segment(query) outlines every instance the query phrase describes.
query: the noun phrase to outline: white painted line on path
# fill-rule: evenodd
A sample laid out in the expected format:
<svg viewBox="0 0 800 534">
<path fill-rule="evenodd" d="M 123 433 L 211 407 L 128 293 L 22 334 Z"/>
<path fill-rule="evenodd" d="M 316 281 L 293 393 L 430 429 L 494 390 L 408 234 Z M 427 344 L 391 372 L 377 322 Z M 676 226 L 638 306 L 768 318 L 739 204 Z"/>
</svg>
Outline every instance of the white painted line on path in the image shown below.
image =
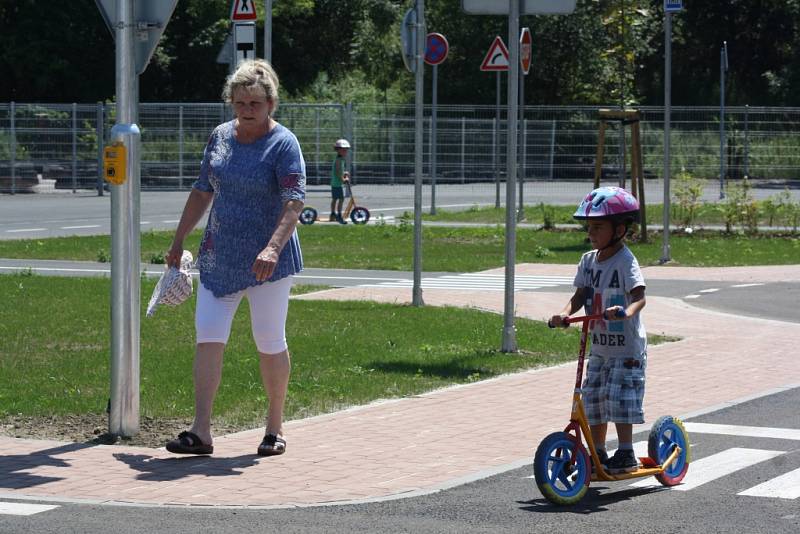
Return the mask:
<svg viewBox="0 0 800 534">
<path fill-rule="evenodd" d="M 733 285 L 730 287 L 737 288 L 741 288 L 750 287 L 761 286 L 766 285 L 763 283 L 748 283 L 744 284 L 739 284 Z"/>
<path fill-rule="evenodd" d="M 709 288 L 707 289 L 703 289 L 698 292 L 702 293 L 711 293 L 719 291 L 719 288 Z"/>
<path fill-rule="evenodd" d="M 0 514 L 11 515 L 28 516 L 47 511 L 60 507 L 57 505 L 48 505 L 36 504 L 22 503 L 0 502 Z"/>
<path fill-rule="evenodd" d="M 66 226 L 59 228 L 64 230 L 75 229 L 99 228 L 101 226 L 99 225 L 79 225 L 77 226 Z"/>
<path fill-rule="evenodd" d="M 778 451 L 742 448 L 731 448 L 721 452 L 690 463 L 687 474 L 680 485 L 670 487 L 671 490 L 682 491 L 688 491 L 732 473 L 781 455 L 786 451 Z M 659 483 L 649 478 L 631 485 L 632 487 L 649 488 L 657 488 L 664 487 Z"/>
<path fill-rule="evenodd" d="M 14 233 L 27 232 L 44 231 L 47 229 L 45 228 L 28 228 L 24 229 L 6 230 L 7 233 Z"/>
<path fill-rule="evenodd" d="M 688 299 L 695 299 L 700 297 L 702 295 L 694 294 L 689 294 L 691 295 L 687 295 L 683 298 Z"/>
<path fill-rule="evenodd" d="M 738 493 L 738 495 L 790 499 L 796 499 L 800 497 L 800 468 L 790 472 Z"/>
<path fill-rule="evenodd" d="M 800 440 L 800 429 L 784 428 L 762 427 L 701 423 L 691 422 L 685 422 L 684 424 L 688 433 L 712 434 L 764 438 L 769 438 L 793 440 Z"/>
</svg>

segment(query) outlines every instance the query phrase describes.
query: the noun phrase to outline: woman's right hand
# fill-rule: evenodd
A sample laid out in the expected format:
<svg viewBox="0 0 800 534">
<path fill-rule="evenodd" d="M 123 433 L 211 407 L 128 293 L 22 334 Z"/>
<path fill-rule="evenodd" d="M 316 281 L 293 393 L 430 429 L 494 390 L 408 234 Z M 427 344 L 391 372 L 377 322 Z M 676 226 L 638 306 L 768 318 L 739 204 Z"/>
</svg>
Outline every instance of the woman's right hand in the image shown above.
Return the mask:
<svg viewBox="0 0 800 534">
<path fill-rule="evenodd" d="M 183 242 L 174 241 L 171 246 L 166 256 L 165 260 L 168 267 L 173 267 L 180 268 L 180 263 L 183 253 Z"/>
<path fill-rule="evenodd" d="M 564 320 L 568 317 L 562 313 L 557 315 L 553 315 L 548 322 L 548 326 L 552 328 L 561 327 L 565 327 L 570 326 Z"/>
</svg>

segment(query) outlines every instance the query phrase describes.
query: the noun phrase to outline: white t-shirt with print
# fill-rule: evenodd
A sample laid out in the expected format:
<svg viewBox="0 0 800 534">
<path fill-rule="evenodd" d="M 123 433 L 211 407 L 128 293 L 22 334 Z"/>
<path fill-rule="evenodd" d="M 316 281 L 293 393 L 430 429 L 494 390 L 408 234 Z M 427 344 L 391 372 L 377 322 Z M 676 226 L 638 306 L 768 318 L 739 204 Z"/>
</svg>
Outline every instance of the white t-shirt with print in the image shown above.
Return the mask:
<svg viewBox="0 0 800 534">
<path fill-rule="evenodd" d="M 637 261 L 630 249 L 624 246 L 611 257 L 602 262 L 597 260 L 598 251 L 594 250 L 583 254 L 574 281 L 575 288 L 584 288 L 586 314 L 597 314 L 612 306 L 622 306 L 626 308 L 631 304 L 631 291 L 637 287 L 646 285 Z M 593 321 L 590 326 L 591 352 L 595 355 L 610 357 L 629 357 L 638 356 L 645 352 L 647 344 L 646 332 L 639 313 L 622 321 L 609 321 L 603 320 Z"/>
</svg>

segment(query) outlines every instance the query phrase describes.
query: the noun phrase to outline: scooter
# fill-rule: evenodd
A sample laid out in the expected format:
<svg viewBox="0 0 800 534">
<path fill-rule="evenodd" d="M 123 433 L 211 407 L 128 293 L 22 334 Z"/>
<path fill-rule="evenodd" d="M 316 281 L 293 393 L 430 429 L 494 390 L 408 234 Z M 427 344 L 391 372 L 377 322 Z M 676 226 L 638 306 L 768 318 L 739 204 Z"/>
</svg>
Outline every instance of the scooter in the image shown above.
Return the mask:
<svg viewBox="0 0 800 534">
<path fill-rule="evenodd" d="M 357 206 L 356 201 L 352 193 L 352 187 L 349 181 L 344 183 L 348 200 L 342 215 L 344 219 L 349 218 L 355 224 L 366 224 L 370 217 L 370 213 L 368 209 L 362 206 Z M 312 207 L 304 207 L 299 217 L 299 223 L 306 225 L 314 224 L 318 218 L 318 213 L 316 209 Z"/>
<path fill-rule="evenodd" d="M 599 459 L 585 413 L 581 390 L 585 356 L 590 322 L 604 319 L 603 313 L 578 317 L 566 318 L 564 324 L 582 322 L 579 358 L 570 421 L 563 432 L 554 432 L 543 439 L 536 451 L 534 461 L 534 475 L 538 488 L 546 499 L 555 505 L 569 505 L 577 503 L 584 497 L 591 481 L 619 481 L 634 478 L 653 476 L 664 486 L 678 485 L 686 475 L 691 458 L 689 437 L 681 420 L 668 415 L 658 418 L 652 426 L 648 439 L 648 457 L 639 457 L 641 465 L 635 471 L 616 474 L 608 473 Z M 624 316 L 624 311 L 620 309 L 620 316 Z"/>
</svg>

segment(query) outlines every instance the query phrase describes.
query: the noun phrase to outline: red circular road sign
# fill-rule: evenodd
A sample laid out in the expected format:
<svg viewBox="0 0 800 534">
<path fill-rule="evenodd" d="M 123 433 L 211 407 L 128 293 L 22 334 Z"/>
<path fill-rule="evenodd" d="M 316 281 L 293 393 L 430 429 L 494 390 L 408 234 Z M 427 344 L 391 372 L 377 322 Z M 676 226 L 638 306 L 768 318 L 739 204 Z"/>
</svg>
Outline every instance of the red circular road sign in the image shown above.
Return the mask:
<svg viewBox="0 0 800 534">
<path fill-rule="evenodd" d="M 439 33 L 428 33 L 426 40 L 426 47 L 424 59 L 425 63 L 432 65 L 437 65 L 445 60 L 448 54 L 449 46 L 445 37 Z"/>
<path fill-rule="evenodd" d="M 532 40 L 531 33 L 528 27 L 523 27 L 520 38 L 520 59 L 522 71 L 527 75 L 531 66 L 532 56 Z"/>
</svg>

